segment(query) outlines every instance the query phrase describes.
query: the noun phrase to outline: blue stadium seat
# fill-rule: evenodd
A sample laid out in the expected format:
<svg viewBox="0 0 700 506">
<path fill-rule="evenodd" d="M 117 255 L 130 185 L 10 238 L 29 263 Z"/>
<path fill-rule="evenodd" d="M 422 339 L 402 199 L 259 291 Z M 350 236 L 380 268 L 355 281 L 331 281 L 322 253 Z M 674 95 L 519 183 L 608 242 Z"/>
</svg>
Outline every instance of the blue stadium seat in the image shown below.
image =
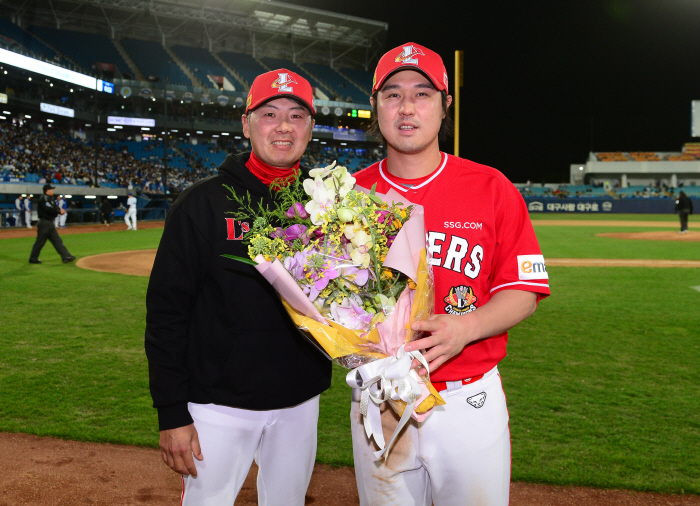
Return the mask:
<svg viewBox="0 0 700 506">
<path fill-rule="evenodd" d="M 0 18 L 0 34 L 12 40 L 21 46 L 26 50 L 32 53 L 37 58 L 47 60 L 52 60 L 58 56 L 56 52 L 41 42 L 23 29 L 4 18 Z"/>
<path fill-rule="evenodd" d="M 230 66 L 244 78 L 248 83 L 248 87 L 251 85 L 256 77 L 261 74 L 268 71 L 257 61 L 252 56 L 245 54 L 229 52 L 220 52 L 219 57 Z"/>
<path fill-rule="evenodd" d="M 209 80 L 208 75 L 223 76 L 227 78 L 235 88 L 240 83 L 231 75 L 225 69 L 206 49 L 186 46 L 180 46 L 176 45 L 171 48 L 174 53 L 184 61 L 184 62 L 202 83 L 205 88 L 213 88 L 217 86 Z"/>
<path fill-rule="evenodd" d="M 331 91 L 324 86 L 297 65 L 290 60 L 278 58 L 267 57 L 259 59 L 272 69 L 286 68 L 300 75 L 309 81 L 312 87 L 320 88 L 323 93 L 332 95 Z"/>
<path fill-rule="evenodd" d="M 62 30 L 46 27 L 31 27 L 31 32 L 37 35 L 82 66 L 85 71 L 91 71 L 96 63 L 103 63 L 114 64 L 122 72 L 129 72 L 129 67 L 110 39 L 105 35 Z"/>
<path fill-rule="evenodd" d="M 156 42 L 131 39 L 123 39 L 121 43 L 144 75 L 148 78 L 152 75 L 162 81 L 167 76 L 168 84 L 190 86 L 194 85 L 191 81 L 175 62 L 173 62 L 170 56 L 160 44 Z"/>
<path fill-rule="evenodd" d="M 352 102 L 360 104 L 369 104 L 369 96 L 363 91 L 359 89 L 354 85 L 329 66 L 323 64 L 305 63 L 303 66 L 332 88 L 333 93 L 339 101 L 348 101 L 347 98 L 350 97 Z M 330 99 L 336 99 L 333 95 Z"/>
</svg>

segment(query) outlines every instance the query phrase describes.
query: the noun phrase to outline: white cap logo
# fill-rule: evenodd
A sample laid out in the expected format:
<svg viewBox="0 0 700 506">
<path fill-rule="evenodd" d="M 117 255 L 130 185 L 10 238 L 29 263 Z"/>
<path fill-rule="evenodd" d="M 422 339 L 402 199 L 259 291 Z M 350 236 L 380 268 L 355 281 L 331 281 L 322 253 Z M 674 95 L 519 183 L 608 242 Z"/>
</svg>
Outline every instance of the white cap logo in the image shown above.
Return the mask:
<svg viewBox="0 0 700 506">
<path fill-rule="evenodd" d="M 418 60 L 416 57 L 424 54 L 421 50 L 412 45 L 408 46 L 404 46 L 402 52 L 397 55 L 394 62 L 405 64 L 418 64 Z"/>
<path fill-rule="evenodd" d="M 271 86 L 274 88 L 278 88 L 278 92 L 293 92 L 293 88 L 289 85 L 293 84 L 297 84 L 293 77 L 289 76 L 289 74 L 285 73 L 278 73 L 278 79 L 273 82 Z"/>
</svg>

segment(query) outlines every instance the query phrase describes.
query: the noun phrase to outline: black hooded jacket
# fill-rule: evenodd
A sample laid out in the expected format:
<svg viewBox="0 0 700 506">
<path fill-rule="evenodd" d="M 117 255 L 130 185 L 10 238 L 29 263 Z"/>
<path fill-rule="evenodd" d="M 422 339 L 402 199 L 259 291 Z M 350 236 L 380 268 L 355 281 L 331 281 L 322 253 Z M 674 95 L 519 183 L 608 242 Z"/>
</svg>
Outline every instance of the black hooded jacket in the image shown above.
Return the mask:
<svg viewBox="0 0 700 506">
<path fill-rule="evenodd" d="M 297 330 L 286 313 L 275 291 L 252 266 L 220 256 L 225 253 L 247 258 L 247 248 L 241 241 L 243 232 L 252 220 L 233 220 L 226 212 L 236 210 L 236 203 L 228 198 L 229 193 L 224 184 L 233 187 L 238 195 L 250 194 L 254 204 L 257 199 L 272 207 L 272 193 L 244 165 L 251 154 L 227 155 L 217 175 L 201 181 L 186 189 L 174 203 L 167 218 L 148 285 L 145 342 L 153 404 L 158 410 L 160 431 L 192 424 L 186 403 L 211 403 L 252 410 L 269 410 L 295 406 L 321 393 L 331 385 L 331 362 Z"/>
</svg>

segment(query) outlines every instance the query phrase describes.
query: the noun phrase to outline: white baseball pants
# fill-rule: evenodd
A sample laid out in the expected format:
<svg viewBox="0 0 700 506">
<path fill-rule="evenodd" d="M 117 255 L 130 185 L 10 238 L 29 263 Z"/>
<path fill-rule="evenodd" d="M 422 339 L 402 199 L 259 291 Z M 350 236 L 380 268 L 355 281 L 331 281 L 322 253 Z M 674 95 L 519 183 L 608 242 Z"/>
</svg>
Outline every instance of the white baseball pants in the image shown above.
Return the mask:
<svg viewBox="0 0 700 506">
<path fill-rule="evenodd" d="M 265 411 L 253 411 L 210 404 L 206 405 L 189 403 L 189 410 L 197 430 L 204 461 L 195 461 L 198 477 L 184 477 L 182 506 L 232 506 L 247 476 L 253 461 L 259 466 L 257 480 L 258 504 L 262 506 L 303 506 L 314 465 L 317 445 L 317 428 L 319 408 L 319 395 L 299 405 L 285 409 Z"/>
<path fill-rule="evenodd" d="M 127 225 L 128 229 L 132 229 L 136 230 L 137 226 L 136 209 L 129 208 L 125 214 L 124 218 L 125 222 Z"/>
<path fill-rule="evenodd" d="M 352 402 L 351 419 L 355 470 L 361 506 L 474 506 L 478 505 L 507 506 L 509 502 L 511 455 L 509 420 L 505 397 L 498 372 L 495 367 L 480 380 L 449 392 L 440 392 L 447 404 L 435 408 L 423 423 L 411 419 L 393 445 L 386 460 L 376 461 L 372 452 L 378 450 L 374 443 L 367 440 L 357 400 Z M 385 441 L 389 441 L 399 418 L 386 402 L 382 406 L 382 420 Z"/>
</svg>

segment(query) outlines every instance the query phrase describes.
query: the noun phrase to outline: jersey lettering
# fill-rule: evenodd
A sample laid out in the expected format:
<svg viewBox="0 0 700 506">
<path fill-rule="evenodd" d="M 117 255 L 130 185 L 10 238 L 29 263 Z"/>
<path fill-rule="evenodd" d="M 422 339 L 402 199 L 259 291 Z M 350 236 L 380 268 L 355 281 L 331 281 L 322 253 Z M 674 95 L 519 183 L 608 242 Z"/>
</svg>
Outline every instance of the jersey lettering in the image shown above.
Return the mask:
<svg viewBox="0 0 700 506">
<path fill-rule="evenodd" d="M 480 245 L 475 245 L 473 248 L 470 256 L 471 264 L 468 262 L 464 270 L 464 274 L 471 279 L 475 279 L 479 275 L 481 266 L 481 262 L 483 261 L 483 247 Z"/>
<path fill-rule="evenodd" d="M 457 272 L 461 272 L 461 263 L 468 252 L 469 245 L 467 240 L 453 235 L 451 239 L 449 248 L 445 259 L 443 265 L 444 268 L 453 270 Z"/>
<path fill-rule="evenodd" d="M 446 233 L 432 232 L 432 231 L 428 233 L 428 248 L 427 255 L 429 259 L 429 264 L 435 266 L 441 266 L 441 259 L 438 257 L 441 253 L 442 245 L 446 237 Z M 438 244 L 437 242 L 441 242 Z"/>
</svg>

